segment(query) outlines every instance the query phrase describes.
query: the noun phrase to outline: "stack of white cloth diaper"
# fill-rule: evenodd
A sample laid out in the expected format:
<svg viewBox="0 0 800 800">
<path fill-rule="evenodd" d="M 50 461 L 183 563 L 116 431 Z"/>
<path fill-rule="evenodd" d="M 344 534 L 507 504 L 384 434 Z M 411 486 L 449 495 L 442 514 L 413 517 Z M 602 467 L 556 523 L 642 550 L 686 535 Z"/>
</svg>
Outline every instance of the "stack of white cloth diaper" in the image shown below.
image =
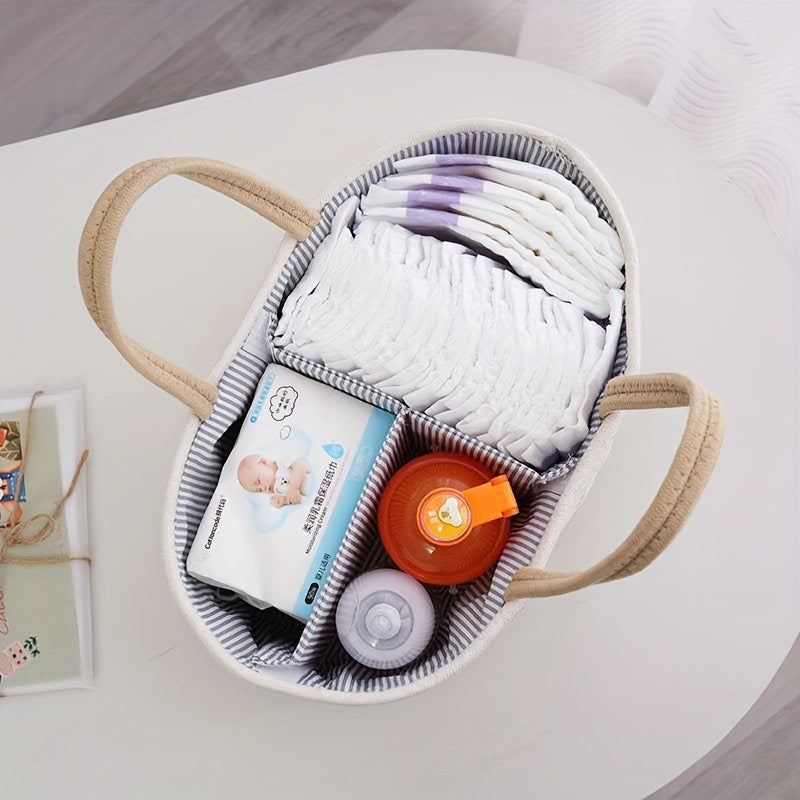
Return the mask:
<svg viewBox="0 0 800 800">
<path fill-rule="evenodd" d="M 570 257 L 581 293 L 570 292 L 561 272 L 550 265 L 544 280 L 532 282 L 532 268 L 525 272 L 482 253 L 495 253 L 496 245 L 481 248 L 414 232 L 374 211 L 380 209 L 410 210 L 400 205 L 380 204 L 397 175 L 383 180 L 365 198 L 351 198 L 338 209 L 330 234 L 320 245 L 303 277 L 285 301 L 275 332 L 274 345 L 346 373 L 401 400 L 406 404 L 541 470 L 574 450 L 587 435 L 590 411 L 613 365 L 622 318 L 623 299 L 619 241 L 599 231 L 597 212 L 594 229 L 583 215 L 586 230 L 582 240 L 563 220 L 547 219 L 541 233 L 530 223 L 530 235 L 537 235 L 563 258 Z M 562 199 L 563 208 L 576 208 L 577 200 Z"/>
</svg>

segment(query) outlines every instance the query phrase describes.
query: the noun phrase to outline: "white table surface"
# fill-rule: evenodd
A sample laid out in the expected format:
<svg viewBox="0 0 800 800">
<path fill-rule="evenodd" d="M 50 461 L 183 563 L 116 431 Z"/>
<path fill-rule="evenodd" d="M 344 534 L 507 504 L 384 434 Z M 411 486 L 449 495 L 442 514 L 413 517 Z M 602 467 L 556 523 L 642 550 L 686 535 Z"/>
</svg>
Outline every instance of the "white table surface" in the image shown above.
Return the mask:
<svg viewBox="0 0 800 800">
<path fill-rule="evenodd" d="M 114 798 L 308 797 L 367 798 L 504 796 L 515 789 L 532 798 L 641 798 L 678 774 L 713 747 L 747 711 L 774 675 L 800 628 L 799 544 L 791 514 L 797 483 L 797 275 L 757 211 L 694 146 L 631 101 L 560 72 L 515 59 L 467 52 L 420 51 L 363 58 L 92 126 L 0 148 L 0 208 L 6 329 L 21 346 L 5 347 L 2 394 L 80 386 L 86 391 L 96 678 L 94 688 L 3 699 L 0 780 L 7 797 Z M 698 379 L 722 399 L 728 431 L 718 471 L 684 531 L 660 559 L 638 576 L 568 596 L 532 602 L 474 664 L 436 688 L 397 703 L 360 709 L 312 703 L 257 688 L 223 671 L 194 637 L 167 590 L 161 562 L 159 534 L 165 481 L 189 411 L 135 374 L 95 328 L 82 304 L 76 274 L 76 250 L 83 223 L 95 198 L 116 174 L 143 157 L 195 154 L 228 160 L 259 173 L 311 203 L 338 175 L 390 141 L 450 119 L 479 116 L 508 118 L 564 134 L 585 151 L 616 188 L 636 233 L 642 264 L 643 371 L 680 370 Z M 203 375 L 215 364 L 260 283 L 281 235 L 267 223 L 203 188 L 171 178 L 136 208 L 121 238 L 114 283 L 119 313 L 127 332 L 167 357 Z M 550 560 L 553 568 L 584 567 L 611 549 L 632 528 L 664 474 L 682 426 L 682 412 L 629 413 L 597 487 Z"/>
</svg>

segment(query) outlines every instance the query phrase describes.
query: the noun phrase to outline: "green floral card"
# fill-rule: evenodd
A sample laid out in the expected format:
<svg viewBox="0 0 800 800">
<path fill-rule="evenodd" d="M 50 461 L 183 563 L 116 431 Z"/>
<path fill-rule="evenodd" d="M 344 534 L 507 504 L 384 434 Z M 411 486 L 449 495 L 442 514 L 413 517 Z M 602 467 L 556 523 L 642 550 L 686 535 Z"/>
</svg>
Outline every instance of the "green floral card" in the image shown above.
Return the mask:
<svg viewBox="0 0 800 800">
<path fill-rule="evenodd" d="M 83 398 L 79 390 L 0 400 L 0 694 L 11 694 L 90 685 L 92 677 L 92 656 L 89 569 L 84 442 L 85 438 Z"/>
</svg>

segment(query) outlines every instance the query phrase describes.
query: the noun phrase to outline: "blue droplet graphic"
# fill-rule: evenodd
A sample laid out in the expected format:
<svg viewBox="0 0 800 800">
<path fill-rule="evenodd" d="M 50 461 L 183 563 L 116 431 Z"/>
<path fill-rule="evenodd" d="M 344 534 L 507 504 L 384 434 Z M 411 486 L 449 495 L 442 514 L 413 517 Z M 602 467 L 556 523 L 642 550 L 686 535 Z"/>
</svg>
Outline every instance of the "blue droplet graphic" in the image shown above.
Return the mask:
<svg viewBox="0 0 800 800">
<path fill-rule="evenodd" d="M 339 444 L 335 443 L 331 443 L 326 445 L 323 445 L 323 449 L 331 458 L 336 459 L 341 459 L 344 454 L 344 448 Z"/>
</svg>

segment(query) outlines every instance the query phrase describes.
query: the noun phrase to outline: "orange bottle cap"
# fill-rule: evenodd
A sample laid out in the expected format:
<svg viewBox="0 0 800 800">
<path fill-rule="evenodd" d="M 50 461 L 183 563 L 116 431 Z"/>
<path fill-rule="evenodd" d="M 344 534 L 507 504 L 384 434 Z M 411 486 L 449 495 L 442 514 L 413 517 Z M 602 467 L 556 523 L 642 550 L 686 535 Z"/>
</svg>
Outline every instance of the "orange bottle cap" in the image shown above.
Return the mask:
<svg viewBox="0 0 800 800">
<path fill-rule="evenodd" d="M 496 477 L 494 472 L 475 458 L 451 452 L 436 452 L 417 457 L 400 467 L 384 488 L 378 507 L 378 530 L 386 551 L 398 567 L 421 582 L 436 585 L 454 585 L 472 580 L 496 564 L 501 555 L 510 531 L 510 516 L 517 512 L 517 505 L 506 476 Z"/>
</svg>

